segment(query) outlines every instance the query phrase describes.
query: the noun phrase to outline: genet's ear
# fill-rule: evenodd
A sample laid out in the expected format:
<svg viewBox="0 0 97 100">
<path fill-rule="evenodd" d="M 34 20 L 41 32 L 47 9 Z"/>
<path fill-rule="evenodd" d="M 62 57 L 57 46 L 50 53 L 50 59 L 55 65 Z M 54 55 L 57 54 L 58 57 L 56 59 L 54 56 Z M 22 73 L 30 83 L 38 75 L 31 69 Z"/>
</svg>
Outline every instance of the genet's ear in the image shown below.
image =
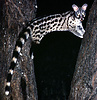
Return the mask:
<svg viewBox="0 0 97 100">
<path fill-rule="evenodd" d="M 86 10 L 88 5 L 86 4 L 85 3 L 82 7 L 82 10 L 86 11 L 84 10 Z"/>
<path fill-rule="evenodd" d="M 73 4 L 72 7 L 75 12 L 77 12 L 79 9 L 77 5 Z"/>
</svg>

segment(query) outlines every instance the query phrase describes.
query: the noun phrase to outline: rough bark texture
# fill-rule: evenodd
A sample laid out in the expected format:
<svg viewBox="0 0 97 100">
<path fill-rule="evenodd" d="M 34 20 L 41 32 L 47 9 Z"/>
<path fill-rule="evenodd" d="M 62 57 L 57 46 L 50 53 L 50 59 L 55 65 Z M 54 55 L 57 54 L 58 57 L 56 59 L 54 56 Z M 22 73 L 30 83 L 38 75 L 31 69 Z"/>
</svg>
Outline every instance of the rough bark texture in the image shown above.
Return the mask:
<svg viewBox="0 0 97 100">
<path fill-rule="evenodd" d="M 95 0 L 93 4 L 91 9 L 90 10 L 88 19 L 86 27 L 86 33 L 82 42 L 82 43 L 79 54 L 77 62 L 75 71 L 74 76 L 72 81 L 72 85 L 71 89 L 70 98 L 68 99 L 73 100 L 97 100 L 97 0 Z"/>
<path fill-rule="evenodd" d="M 17 66 L 15 69 L 14 74 L 12 78 L 11 85 L 12 89 L 11 89 L 12 91 L 10 96 L 6 97 L 4 93 L 5 89 L 4 90 L 7 76 L 7 72 L 10 65 L 11 60 L 13 51 L 14 49 L 17 37 L 18 36 L 20 31 L 21 31 L 28 21 L 29 21 L 35 17 L 36 7 L 35 9 L 36 1 L 36 0 L 0 0 L 0 100 L 33 100 L 37 100 L 37 91 L 34 72 L 33 60 L 29 58 L 31 57 L 29 55 L 31 40 L 30 38 L 24 46 L 21 53 L 22 53 L 22 56 L 19 56 L 19 58 Z"/>
</svg>

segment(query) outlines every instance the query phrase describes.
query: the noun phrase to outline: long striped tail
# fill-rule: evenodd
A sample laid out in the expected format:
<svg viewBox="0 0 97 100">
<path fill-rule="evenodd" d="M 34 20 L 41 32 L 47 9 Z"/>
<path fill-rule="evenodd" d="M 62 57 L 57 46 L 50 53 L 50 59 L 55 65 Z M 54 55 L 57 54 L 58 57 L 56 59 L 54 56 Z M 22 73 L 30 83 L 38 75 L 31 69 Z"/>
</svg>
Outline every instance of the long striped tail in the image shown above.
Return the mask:
<svg viewBox="0 0 97 100">
<path fill-rule="evenodd" d="M 13 52 L 12 60 L 10 65 L 7 78 L 5 90 L 5 95 L 9 95 L 10 94 L 11 82 L 12 77 L 14 70 L 14 69 L 16 66 L 17 60 L 22 48 L 22 47 L 28 39 L 30 35 L 31 29 L 32 28 L 28 27 L 22 32 L 21 32 L 15 46 L 15 48 Z"/>
</svg>

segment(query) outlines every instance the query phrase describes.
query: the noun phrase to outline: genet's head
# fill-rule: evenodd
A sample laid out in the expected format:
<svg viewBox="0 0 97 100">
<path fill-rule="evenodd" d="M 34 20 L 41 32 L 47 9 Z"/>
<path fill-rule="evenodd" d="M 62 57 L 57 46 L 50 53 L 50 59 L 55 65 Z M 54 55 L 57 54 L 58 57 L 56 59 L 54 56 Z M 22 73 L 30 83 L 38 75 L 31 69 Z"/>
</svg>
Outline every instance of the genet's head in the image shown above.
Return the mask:
<svg viewBox="0 0 97 100">
<path fill-rule="evenodd" d="M 73 4 L 72 7 L 75 13 L 75 17 L 79 19 L 81 20 L 79 21 L 83 21 L 86 15 L 85 11 L 86 11 L 88 5 L 86 4 L 85 4 L 81 7 L 76 6 L 78 5 Z"/>
</svg>

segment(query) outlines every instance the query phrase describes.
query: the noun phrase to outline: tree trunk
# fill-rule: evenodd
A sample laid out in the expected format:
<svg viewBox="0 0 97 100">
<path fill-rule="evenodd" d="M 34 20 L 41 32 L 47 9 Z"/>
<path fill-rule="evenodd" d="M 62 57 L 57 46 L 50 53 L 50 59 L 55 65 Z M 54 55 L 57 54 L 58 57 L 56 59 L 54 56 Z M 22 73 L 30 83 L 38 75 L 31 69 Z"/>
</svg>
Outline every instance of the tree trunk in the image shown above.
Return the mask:
<svg viewBox="0 0 97 100">
<path fill-rule="evenodd" d="M 37 90 L 36 85 L 34 72 L 33 59 L 30 58 L 29 54 L 31 43 L 31 39 L 29 39 L 25 45 L 24 44 L 21 54 L 23 54 L 19 56 L 19 60 L 18 61 L 17 66 L 15 69 L 14 74 L 12 78 L 11 85 L 11 95 L 7 97 L 6 97 L 4 93 L 5 91 L 5 85 L 7 76 L 7 72 L 10 65 L 11 60 L 13 51 L 14 49 L 17 37 L 22 29 L 24 28 L 27 22 L 28 22 L 35 17 L 36 7 L 35 9 L 36 4 L 36 0 L 0 0 L 0 100 L 33 100 L 37 100 Z"/>
<path fill-rule="evenodd" d="M 69 99 L 72 100 L 97 100 L 97 0 L 95 0 L 93 4 L 91 9 L 90 10 L 88 19 L 86 27 L 86 35 L 85 33 L 84 38 L 81 45 L 79 54 L 77 62 L 75 71 L 74 76 L 72 82 L 71 90 Z"/>
</svg>

